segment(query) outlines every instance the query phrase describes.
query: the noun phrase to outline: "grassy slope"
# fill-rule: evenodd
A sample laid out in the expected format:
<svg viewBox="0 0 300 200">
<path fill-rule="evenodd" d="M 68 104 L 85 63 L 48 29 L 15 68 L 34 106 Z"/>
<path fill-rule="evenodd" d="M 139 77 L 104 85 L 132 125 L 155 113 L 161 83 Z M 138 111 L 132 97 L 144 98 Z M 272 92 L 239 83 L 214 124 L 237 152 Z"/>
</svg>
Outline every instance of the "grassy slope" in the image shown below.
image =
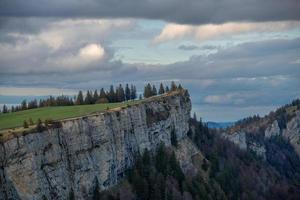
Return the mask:
<svg viewBox="0 0 300 200">
<path fill-rule="evenodd" d="M 56 120 L 77 117 L 89 114 L 94 112 L 106 110 L 108 108 L 110 109 L 125 106 L 129 104 L 137 103 L 139 101 L 130 101 L 132 102 L 115 103 L 101 104 L 87 105 L 65 106 L 53 107 L 49 107 L 33 109 L 17 112 L 12 113 L 0 114 L 0 129 L 4 129 L 18 127 L 23 126 L 23 121 L 32 118 L 33 122 L 36 122 L 39 117 L 43 121 L 46 119 L 51 119 Z"/>
</svg>

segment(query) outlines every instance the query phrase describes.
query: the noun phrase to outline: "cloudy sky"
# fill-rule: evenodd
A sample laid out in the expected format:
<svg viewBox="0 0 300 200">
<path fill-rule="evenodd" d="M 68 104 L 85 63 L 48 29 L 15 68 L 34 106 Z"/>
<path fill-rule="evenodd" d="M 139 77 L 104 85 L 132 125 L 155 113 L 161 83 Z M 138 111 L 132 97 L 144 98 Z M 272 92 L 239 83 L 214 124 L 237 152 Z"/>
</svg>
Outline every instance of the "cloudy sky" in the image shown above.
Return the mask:
<svg viewBox="0 0 300 200">
<path fill-rule="evenodd" d="M 147 81 L 156 84 L 161 82 L 169 83 L 173 80 L 184 85 L 190 92 L 193 103 L 193 110 L 205 120 L 222 121 L 233 121 L 254 114 L 264 115 L 273 109 L 300 96 L 300 0 L 189 0 L 185 1 L 179 0 L 71 0 L 0 0 L 0 104 L 14 104 L 25 98 L 64 94 L 73 95 L 79 90 L 94 89 L 122 83 L 132 83 L 137 85 L 140 92 Z"/>
</svg>

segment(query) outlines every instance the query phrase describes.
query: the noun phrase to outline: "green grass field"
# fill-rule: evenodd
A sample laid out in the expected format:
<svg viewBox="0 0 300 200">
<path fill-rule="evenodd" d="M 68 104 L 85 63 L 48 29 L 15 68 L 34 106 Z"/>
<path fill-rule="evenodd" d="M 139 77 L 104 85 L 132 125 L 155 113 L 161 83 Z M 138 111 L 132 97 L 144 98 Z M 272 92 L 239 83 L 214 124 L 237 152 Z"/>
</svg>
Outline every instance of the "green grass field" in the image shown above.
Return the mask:
<svg viewBox="0 0 300 200">
<path fill-rule="evenodd" d="M 108 108 L 110 109 L 134 104 L 140 101 L 129 101 L 131 102 L 113 103 L 102 104 L 84 105 L 67 106 L 51 107 L 40 108 L 4 114 L 0 114 L 0 130 L 5 129 L 19 127 L 23 126 L 23 121 L 32 118 L 34 124 L 39 118 L 43 121 L 46 119 L 58 120 L 82 116 L 96 112 L 103 111 Z"/>
</svg>

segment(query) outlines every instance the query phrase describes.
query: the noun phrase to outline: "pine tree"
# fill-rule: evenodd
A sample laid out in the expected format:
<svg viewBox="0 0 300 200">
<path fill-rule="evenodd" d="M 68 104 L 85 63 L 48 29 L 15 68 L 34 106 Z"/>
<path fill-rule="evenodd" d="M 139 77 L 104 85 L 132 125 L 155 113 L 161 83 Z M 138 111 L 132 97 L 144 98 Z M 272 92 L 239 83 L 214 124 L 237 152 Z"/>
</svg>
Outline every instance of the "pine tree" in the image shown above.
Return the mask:
<svg viewBox="0 0 300 200">
<path fill-rule="evenodd" d="M 164 87 L 162 83 L 160 83 L 159 94 L 161 95 L 165 93 L 165 91 Z"/>
<path fill-rule="evenodd" d="M 103 88 L 101 88 L 99 98 L 97 102 L 98 103 L 108 103 L 109 101 L 105 92 Z"/>
<path fill-rule="evenodd" d="M 85 104 L 92 104 L 92 102 L 93 98 L 91 93 L 88 89 L 85 99 Z"/>
<path fill-rule="evenodd" d="M 163 143 L 158 147 L 155 159 L 155 166 L 158 172 L 161 172 L 165 177 L 167 174 L 167 170 L 166 168 L 168 160 L 166 153 L 165 147 Z"/>
<path fill-rule="evenodd" d="M 167 85 L 165 91 L 166 93 L 170 91 L 169 87 Z"/>
<path fill-rule="evenodd" d="M 157 94 L 157 90 L 154 84 L 152 87 L 152 96 L 156 96 Z"/>
<path fill-rule="evenodd" d="M 181 90 L 184 88 L 180 85 L 182 84 L 179 84 L 178 89 Z"/>
<path fill-rule="evenodd" d="M 169 171 L 170 175 L 171 175 L 177 179 L 177 180 L 181 187 L 182 186 L 182 182 L 184 179 L 184 175 L 179 164 L 177 160 L 174 151 L 171 156 L 169 161 L 170 165 L 170 173 Z"/>
<path fill-rule="evenodd" d="M 171 91 L 176 91 L 177 90 L 177 86 L 173 80 L 171 83 Z"/>
<path fill-rule="evenodd" d="M 132 97 L 129 97 L 133 100 L 137 98 L 136 87 L 133 85 L 131 85 L 131 92 L 130 96 Z"/>
<path fill-rule="evenodd" d="M 125 93 L 123 88 L 121 84 L 120 84 L 118 88 L 117 89 L 117 98 L 118 102 L 121 102 L 125 101 Z"/>
<path fill-rule="evenodd" d="M 126 101 L 130 100 L 131 94 L 131 92 L 128 84 L 126 84 L 125 91 L 125 95 Z"/>
<path fill-rule="evenodd" d="M 8 113 L 8 109 L 6 105 L 4 104 L 2 109 L 2 113 Z"/>
<path fill-rule="evenodd" d="M 26 110 L 27 108 L 27 104 L 26 100 L 23 100 L 21 104 L 21 108 L 22 110 Z"/>
<path fill-rule="evenodd" d="M 77 105 L 83 105 L 84 102 L 83 95 L 82 91 L 80 90 L 77 97 L 76 102 Z"/>
<path fill-rule="evenodd" d="M 93 96 L 93 104 L 96 103 L 96 102 L 99 98 L 98 92 L 99 91 L 95 90 Z"/>
<path fill-rule="evenodd" d="M 116 93 L 115 93 L 113 85 L 112 86 L 111 84 L 110 89 L 107 96 L 110 103 L 116 102 Z"/>
<path fill-rule="evenodd" d="M 197 120 L 196 112 L 194 112 L 193 118 L 196 122 Z"/>
<path fill-rule="evenodd" d="M 150 86 L 150 83 L 149 83 L 145 86 L 144 91 L 144 98 L 147 98 L 153 96 L 151 84 Z"/>
</svg>

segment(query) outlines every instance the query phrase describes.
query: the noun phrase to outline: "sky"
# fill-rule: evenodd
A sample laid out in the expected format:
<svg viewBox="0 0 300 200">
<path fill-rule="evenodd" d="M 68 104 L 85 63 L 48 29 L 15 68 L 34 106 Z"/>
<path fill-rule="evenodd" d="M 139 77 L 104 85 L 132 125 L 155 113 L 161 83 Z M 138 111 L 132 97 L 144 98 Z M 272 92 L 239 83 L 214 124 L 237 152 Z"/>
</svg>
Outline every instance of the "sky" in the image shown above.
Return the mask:
<svg viewBox="0 0 300 200">
<path fill-rule="evenodd" d="M 137 85 L 138 92 L 142 92 L 144 85 L 149 82 L 157 85 L 161 82 L 169 85 L 172 80 L 181 84 L 190 91 L 193 112 L 206 121 L 234 121 L 255 114 L 263 115 L 280 106 L 300 97 L 300 0 L 185 0 L 125 0 L 51 0 L 0 0 L 0 104 L 17 104 L 23 99 L 42 98 L 49 95 L 74 95 L 80 90 L 108 88 L 111 84 L 115 85 L 128 83 Z"/>
</svg>

